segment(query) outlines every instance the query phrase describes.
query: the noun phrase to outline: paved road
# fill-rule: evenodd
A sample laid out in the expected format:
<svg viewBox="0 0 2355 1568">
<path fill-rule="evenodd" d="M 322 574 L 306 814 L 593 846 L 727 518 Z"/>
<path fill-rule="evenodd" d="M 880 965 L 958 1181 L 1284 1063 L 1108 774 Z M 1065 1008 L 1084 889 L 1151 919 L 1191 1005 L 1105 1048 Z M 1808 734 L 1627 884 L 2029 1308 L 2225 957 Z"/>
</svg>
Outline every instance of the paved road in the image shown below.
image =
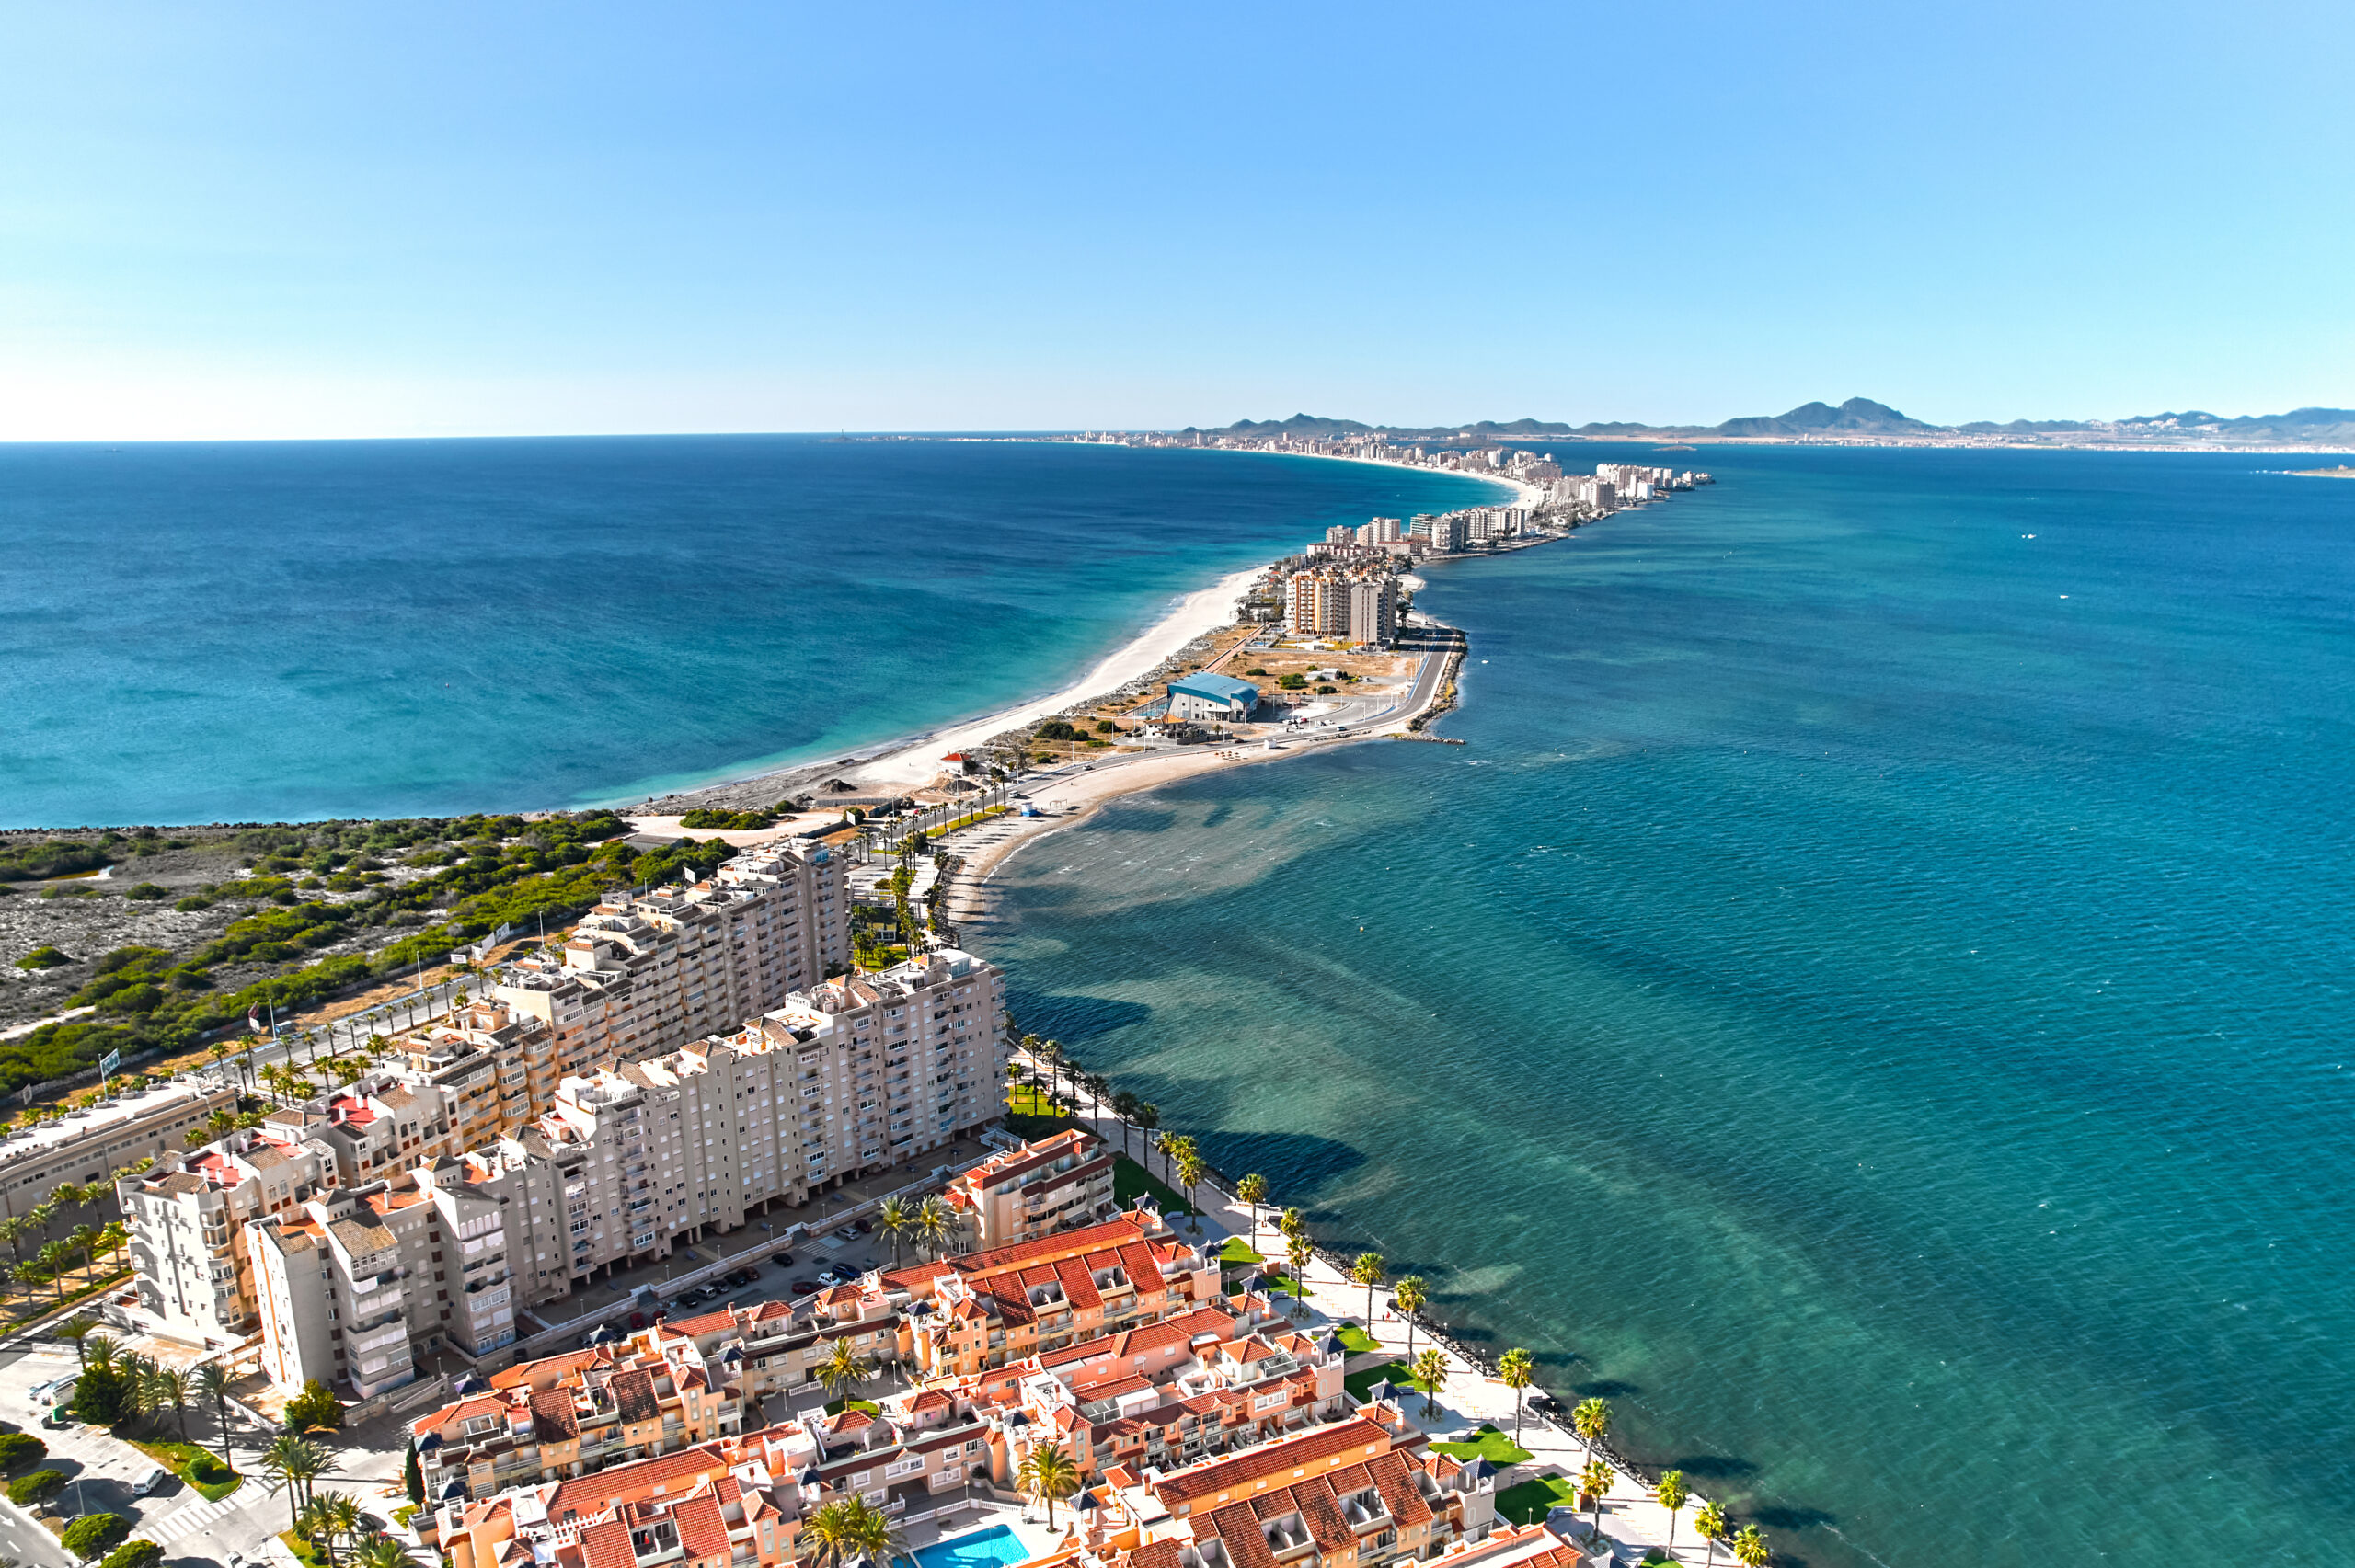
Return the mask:
<svg viewBox="0 0 2355 1568">
<path fill-rule="evenodd" d="M 48 1466 L 64 1472 L 70 1482 L 58 1506 L 67 1515 L 111 1511 L 132 1521 L 133 1536 L 163 1546 L 167 1563 L 216 1568 L 234 1551 L 254 1560 L 288 1521 L 286 1498 L 252 1475 L 256 1452 L 271 1436 L 232 1417 L 232 1454 L 250 1479 L 229 1496 L 213 1504 L 175 1477 L 144 1500 L 131 1496 L 132 1482 L 154 1462 L 125 1441 L 77 1423 L 60 1428 L 42 1428 L 28 1397 L 33 1385 L 75 1369 L 77 1359 L 71 1346 L 39 1341 L 0 1346 L 0 1426 L 32 1432 L 49 1446 Z M 365 1510 L 383 1519 L 400 1500 L 383 1490 L 397 1481 L 402 1452 L 397 1433 L 382 1424 L 323 1441 L 333 1451 L 338 1471 L 322 1485 L 353 1494 Z M 0 1502 L 0 1551 L 29 1568 L 75 1568 L 75 1561 L 45 1526 L 17 1506 Z M 190 1408 L 190 1438 L 217 1450 L 218 1438 L 210 1412 Z"/>
</svg>

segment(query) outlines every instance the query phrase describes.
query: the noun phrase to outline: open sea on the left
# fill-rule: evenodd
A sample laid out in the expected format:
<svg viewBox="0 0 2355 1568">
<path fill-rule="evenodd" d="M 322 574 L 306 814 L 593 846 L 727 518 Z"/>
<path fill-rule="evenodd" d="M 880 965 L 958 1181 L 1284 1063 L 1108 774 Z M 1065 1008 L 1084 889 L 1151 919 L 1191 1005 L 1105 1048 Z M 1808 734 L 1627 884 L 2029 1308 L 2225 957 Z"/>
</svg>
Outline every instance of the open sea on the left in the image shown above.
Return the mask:
<svg viewBox="0 0 2355 1568">
<path fill-rule="evenodd" d="M 1298 547 L 1330 523 L 1496 500 L 1499 487 L 1456 476 L 1306 459 L 1034 442 L 887 441 L 734 437 L 0 447 L 0 828 L 448 814 L 606 802 L 872 746 L 1055 690 L 1215 577 Z"/>
</svg>

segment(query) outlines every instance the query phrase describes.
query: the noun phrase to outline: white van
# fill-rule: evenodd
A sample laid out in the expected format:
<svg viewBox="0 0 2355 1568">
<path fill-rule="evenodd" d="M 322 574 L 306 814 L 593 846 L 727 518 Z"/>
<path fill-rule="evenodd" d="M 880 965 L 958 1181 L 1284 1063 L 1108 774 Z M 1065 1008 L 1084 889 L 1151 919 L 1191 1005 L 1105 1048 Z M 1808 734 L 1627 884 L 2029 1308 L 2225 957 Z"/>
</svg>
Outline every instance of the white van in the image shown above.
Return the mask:
<svg viewBox="0 0 2355 1568">
<path fill-rule="evenodd" d="M 78 1373 L 58 1378 L 37 1385 L 29 1391 L 29 1399 L 34 1409 L 46 1411 L 67 1403 L 73 1399 L 78 1381 Z"/>
<path fill-rule="evenodd" d="M 146 1497 L 163 1486 L 170 1478 L 170 1472 L 163 1467 L 152 1465 L 136 1477 L 132 1484 L 132 1495 L 139 1497 Z"/>
</svg>

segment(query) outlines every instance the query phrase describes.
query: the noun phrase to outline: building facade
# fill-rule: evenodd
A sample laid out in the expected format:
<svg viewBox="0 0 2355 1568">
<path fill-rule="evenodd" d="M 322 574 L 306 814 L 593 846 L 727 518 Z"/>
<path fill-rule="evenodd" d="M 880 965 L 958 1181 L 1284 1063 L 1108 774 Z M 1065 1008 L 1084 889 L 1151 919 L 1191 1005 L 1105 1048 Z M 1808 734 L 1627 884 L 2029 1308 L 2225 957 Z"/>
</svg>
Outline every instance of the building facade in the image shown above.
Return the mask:
<svg viewBox="0 0 2355 1568">
<path fill-rule="evenodd" d="M 1034 1240 L 1076 1225 L 1109 1218 L 1115 1210 L 1112 1156 L 1099 1138 L 1075 1127 L 1040 1141 L 1002 1152 L 953 1178 L 944 1195 L 960 1220 L 961 1251 L 981 1251 Z"/>
<path fill-rule="evenodd" d="M 210 1087 L 192 1078 L 118 1097 L 115 1101 L 32 1127 L 0 1132 L 0 1214 L 20 1218 L 42 1203 L 60 1184 L 102 1185 L 114 1181 L 114 1173 L 144 1159 L 159 1161 L 186 1152 L 186 1134 L 221 1110 L 236 1110 L 236 1092 L 228 1086 Z"/>
</svg>

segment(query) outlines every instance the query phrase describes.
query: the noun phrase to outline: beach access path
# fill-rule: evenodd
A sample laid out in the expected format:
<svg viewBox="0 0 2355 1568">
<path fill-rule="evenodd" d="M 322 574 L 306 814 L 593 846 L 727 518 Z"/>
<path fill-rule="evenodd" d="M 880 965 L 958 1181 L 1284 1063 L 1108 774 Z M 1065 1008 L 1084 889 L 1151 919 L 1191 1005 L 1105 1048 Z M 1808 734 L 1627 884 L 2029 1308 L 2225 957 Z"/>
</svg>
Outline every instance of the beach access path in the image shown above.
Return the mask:
<svg viewBox="0 0 2355 1568">
<path fill-rule="evenodd" d="M 1448 1378 L 1430 1412 L 1420 1390 L 1399 1389 L 1396 1402 L 1410 1421 L 1438 1440 L 1445 1440 L 1487 1423 L 1510 1438 L 1516 1430 L 1516 1394 L 1495 1378 L 1419 1328 L 1413 1333 L 1413 1351 L 1439 1348 L 1448 1360 Z M 1320 1256 L 1307 1267 L 1306 1332 L 1315 1334 L 1345 1320 L 1363 1326 L 1381 1349 L 1350 1356 L 1350 1372 L 1407 1358 L 1409 1325 L 1396 1315 L 1386 1286 L 1373 1290 L 1374 1322 L 1365 1322 L 1368 1292 Z M 1602 1532 L 1620 1542 L 1630 1562 L 1653 1547 L 1668 1550 L 1671 1518 L 1645 1484 L 1614 1465 L 1611 1488 L 1603 1497 Z M 1520 1417 L 1520 1446 L 1532 1456 L 1496 1476 L 1497 1492 L 1545 1475 L 1575 1477 L 1590 1457 L 1582 1442 L 1531 1411 Z M 1282 1194 L 1262 1207 L 1257 1224 L 1249 1207 L 1207 1183 L 1195 1195 L 1203 1203 L 1204 1241 L 1215 1248 L 1224 1237 L 1256 1238 L 1271 1265 L 1282 1265 L 1282 1252 L 1275 1228 Z M 1127 1129 L 1100 1104 L 1079 1093 L 1079 1119 L 1112 1148 L 1136 1147 L 1136 1129 Z M 1676 1560 L 1701 1563 L 1707 1551 L 1692 1520 L 1704 1498 L 1697 1490 L 1675 1521 Z M 1016 1057 L 1045 1078 L 1049 1066 L 1017 1050 Z M 1191 1220 L 1173 1221 L 1190 1241 Z M 1290 1303 L 1289 1292 L 1273 1302 L 1280 1311 Z"/>
</svg>

